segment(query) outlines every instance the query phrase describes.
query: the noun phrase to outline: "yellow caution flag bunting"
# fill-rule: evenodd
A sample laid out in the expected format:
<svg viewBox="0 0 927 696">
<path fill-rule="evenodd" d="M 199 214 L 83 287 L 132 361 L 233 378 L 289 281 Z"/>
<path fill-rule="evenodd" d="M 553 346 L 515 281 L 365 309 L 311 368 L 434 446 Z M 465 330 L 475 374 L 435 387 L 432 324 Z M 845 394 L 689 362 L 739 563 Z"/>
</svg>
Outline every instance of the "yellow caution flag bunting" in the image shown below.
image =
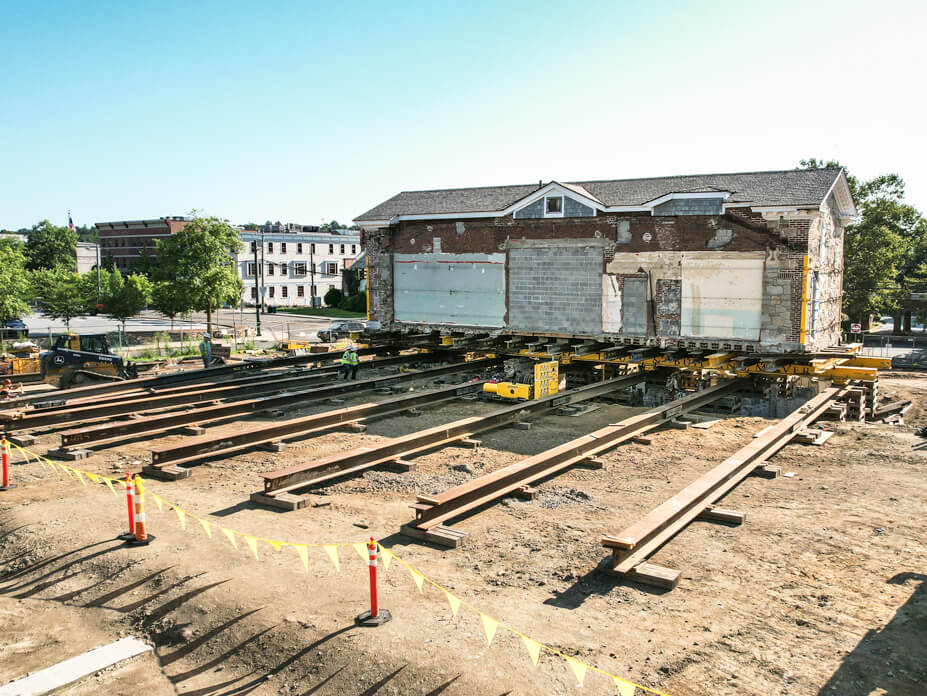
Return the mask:
<svg viewBox="0 0 927 696">
<path fill-rule="evenodd" d="M 282 542 L 267 540 L 270 545 L 278 552 L 280 551 L 283 544 Z"/>
<path fill-rule="evenodd" d="M 221 531 L 225 534 L 235 549 L 239 548 L 238 547 L 235 532 L 229 529 L 220 526 Z"/>
<path fill-rule="evenodd" d="M 369 562 L 369 558 L 368 553 L 367 544 L 363 543 L 353 543 L 352 546 L 364 562 Z"/>
<path fill-rule="evenodd" d="M 185 523 L 186 514 L 184 511 L 174 506 L 173 509 L 177 515 L 180 522 L 181 526 L 185 531 L 186 528 L 186 521 Z"/>
<path fill-rule="evenodd" d="M 255 559 L 259 559 L 257 547 L 257 539 L 253 537 L 246 535 L 241 535 L 251 550 L 255 557 Z"/>
<path fill-rule="evenodd" d="M 522 639 L 529 654 L 533 664 L 537 666 L 539 658 L 541 647 L 540 643 L 531 639 L 526 636 L 522 635 Z"/>
<path fill-rule="evenodd" d="M 459 610 L 461 604 L 461 600 L 446 590 L 443 590 L 445 594 L 451 609 L 453 617 L 457 618 L 456 617 Z"/>
<path fill-rule="evenodd" d="M 488 644 L 490 647 L 499 623 L 498 621 L 480 612 L 480 616 Z"/>
<path fill-rule="evenodd" d="M 103 478 L 104 483 L 106 484 L 109 489 L 113 494 L 118 496 L 118 494 L 115 489 L 113 485 L 112 480 L 108 478 Z"/>
<path fill-rule="evenodd" d="M 391 552 L 381 546 L 380 547 L 380 556 L 383 562 L 383 566 L 385 570 L 388 570 L 391 561 L 393 556 Z"/>
<path fill-rule="evenodd" d="M 211 525 L 207 520 L 200 518 L 196 518 L 199 522 L 203 528 L 207 536 L 211 538 L 212 536 L 212 529 Z"/>
<path fill-rule="evenodd" d="M 296 544 L 292 545 L 298 554 L 307 573 L 309 569 L 308 558 L 308 548 L 306 545 Z"/>
<path fill-rule="evenodd" d="M 338 553 L 338 549 L 337 545 L 324 545 L 324 548 L 330 559 L 336 568 L 336 572 L 340 572 L 340 563 Z"/>
<path fill-rule="evenodd" d="M 407 567 L 412 577 L 412 578 L 416 584 L 420 593 L 423 593 L 423 587 L 424 577 L 419 573 L 411 568 Z"/>
<path fill-rule="evenodd" d="M 87 472 L 86 474 L 89 479 L 95 483 L 100 483 L 100 477 L 99 477 L 95 474 Z"/>
<path fill-rule="evenodd" d="M 635 685 L 617 677 L 612 677 L 618 690 L 619 696 L 635 696 L 636 689 Z"/>
<path fill-rule="evenodd" d="M 75 470 L 75 472 L 79 481 L 86 487 L 87 483 L 85 479 L 80 470 Z"/>
<path fill-rule="evenodd" d="M 565 658 L 574 674 L 576 678 L 578 686 L 582 686 L 584 682 L 587 666 L 583 663 L 571 657 L 565 657 Z"/>
<path fill-rule="evenodd" d="M 158 496 L 154 494 L 151 494 L 153 499 L 157 505 L 159 512 L 163 510 L 162 505 L 164 501 Z"/>
</svg>

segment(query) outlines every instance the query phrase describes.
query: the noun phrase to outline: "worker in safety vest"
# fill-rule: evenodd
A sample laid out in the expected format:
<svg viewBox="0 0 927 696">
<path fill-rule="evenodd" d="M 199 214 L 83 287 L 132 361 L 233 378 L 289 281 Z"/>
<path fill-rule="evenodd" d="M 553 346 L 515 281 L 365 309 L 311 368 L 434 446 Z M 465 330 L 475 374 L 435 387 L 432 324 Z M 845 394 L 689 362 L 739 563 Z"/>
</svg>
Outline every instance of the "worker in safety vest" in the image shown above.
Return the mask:
<svg viewBox="0 0 927 696">
<path fill-rule="evenodd" d="M 10 379 L 5 379 L 0 390 L 0 399 L 14 398 L 23 394 L 23 386 L 21 383 L 13 384 Z"/>
<path fill-rule="evenodd" d="M 210 364 L 211 360 L 212 347 L 210 334 L 204 333 L 203 339 L 199 345 L 199 348 L 203 362 L 204 368 L 208 368 Z"/>
<path fill-rule="evenodd" d="M 352 380 L 356 379 L 359 362 L 358 356 L 356 349 L 353 345 L 348 345 L 341 359 L 341 367 L 339 373 L 342 379 L 348 380 L 349 375 Z"/>
</svg>

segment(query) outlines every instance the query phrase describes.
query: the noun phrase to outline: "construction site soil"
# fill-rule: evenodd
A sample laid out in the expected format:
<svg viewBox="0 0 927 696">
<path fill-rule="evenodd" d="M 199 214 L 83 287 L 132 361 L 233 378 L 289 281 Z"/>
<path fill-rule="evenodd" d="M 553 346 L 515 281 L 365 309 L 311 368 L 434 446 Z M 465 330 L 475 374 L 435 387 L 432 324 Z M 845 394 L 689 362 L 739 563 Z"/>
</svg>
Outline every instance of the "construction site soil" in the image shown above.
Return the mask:
<svg viewBox="0 0 927 696">
<path fill-rule="evenodd" d="M 399 535 L 417 493 L 433 494 L 582 435 L 641 410 L 603 403 L 583 415 L 531 417 L 531 430 L 504 428 L 484 434 L 477 450 L 451 446 L 416 458 L 417 469 L 403 474 L 378 469 L 310 492 L 310 506 L 289 513 L 255 506 L 248 497 L 263 486 L 258 474 L 498 408 L 498 404 L 461 400 L 440 403 L 415 416 L 398 415 L 371 422 L 365 434 L 335 430 L 293 441 L 282 454 L 253 450 L 193 466 L 193 477 L 174 482 L 148 481 L 147 490 L 219 525 L 260 537 L 300 543 L 362 542 L 372 535 L 401 559 L 470 604 L 536 640 L 598 668 L 673 696 L 744 694 L 887 694 L 907 696 L 927 693 L 926 441 L 915 435 L 927 407 L 927 375 L 889 372 L 881 377 L 881 393 L 915 402 L 904 424 L 828 423 L 836 434 L 822 446 L 789 445 L 772 460 L 786 475 L 776 479 L 749 477 L 723 500 L 724 507 L 747 513 L 742 527 L 696 521 L 658 552 L 651 561 L 683 572 L 678 587 L 668 592 L 597 574 L 602 534 L 619 532 L 739 448 L 773 421 L 730 416 L 708 429 L 665 429 L 651 433 L 651 444 L 627 443 L 604 454 L 602 470 L 571 469 L 539 485 L 535 501 L 506 498 L 450 525 L 469 534 L 458 550 L 424 544 Z M 262 544 L 257 561 L 248 547 L 188 522 L 185 530 L 172 510 L 147 504 L 148 529 L 157 538 L 148 546 L 129 549 L 113 538 L 126 527 L 124 497 L 59 474 L 14 454 L 13 478 L 19 487 L 0 494 L 0 680 L 7 681 L 129 633 L 152 641 L 156 654 L 101 673 L 62 692 L 70 694 L 192 694 L 203 696 L 365 694 L 478 695 L 574 693 L 577 681 L 566 660 L 544 652 L 535 668 L 520 637 L 501 628 L 488 647 L 479 615 L 465 606 L 453 618 L 445 594 L 426 583 L 420 593 L 408 571 L 397 561 L 381 571 L 380 604 L 392 611 L 392 621 L 376 629 L 355 628 L 354 619 L 368 604 L 367 566 L 350 547 L 341 547 L 339 571 L 320 548 L 311 549 L 308 574 L 294 552 Z M 118 479 L 148 463 L 151 440 L 99 450 L 74 466 Z M 585 674 L 585 692 L 616 694 L 613 680 L 592 672 Z M 267 419 L 251 418 L 209 427 L 207 432 L 235 432 Z M 55 433 L 45 433 L 33 449 L 43 453 L 59 444 Z M 160 446 L 185 439 L 171 433 L 156 440 Z M 378 399 L 367 394 L 346 401 L 346 406 Z M 323 403 L 292 416 L 332 407 Z"/>
</svg>

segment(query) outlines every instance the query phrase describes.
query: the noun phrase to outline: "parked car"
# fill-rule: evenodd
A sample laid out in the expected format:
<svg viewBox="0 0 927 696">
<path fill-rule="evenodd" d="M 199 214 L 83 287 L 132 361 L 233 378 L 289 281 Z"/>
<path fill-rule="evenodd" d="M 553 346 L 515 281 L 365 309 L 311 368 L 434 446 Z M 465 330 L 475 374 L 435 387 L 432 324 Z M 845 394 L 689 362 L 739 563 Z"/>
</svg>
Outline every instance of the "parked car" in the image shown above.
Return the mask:
<svg viewBox="0 0 927 696">
<path fill-rule="evenodd" d="M 28 337 L 29 334 L 28 327 L 21 319 L 14 319 L 5 321 L 0 324 L 0 338 L 9 339 L 20 337 Z"/>
<path fill-rule="evenodd" d="M 321 342 L 334 342 L 341 338 L 347 338 L 351 333 L 362 332 L 365 328 L 365 323 L 358 321 L 344 321 L 340 322 L 334 322 L 326 329 L 321 330 L 316 334 Z"/>
</svg>

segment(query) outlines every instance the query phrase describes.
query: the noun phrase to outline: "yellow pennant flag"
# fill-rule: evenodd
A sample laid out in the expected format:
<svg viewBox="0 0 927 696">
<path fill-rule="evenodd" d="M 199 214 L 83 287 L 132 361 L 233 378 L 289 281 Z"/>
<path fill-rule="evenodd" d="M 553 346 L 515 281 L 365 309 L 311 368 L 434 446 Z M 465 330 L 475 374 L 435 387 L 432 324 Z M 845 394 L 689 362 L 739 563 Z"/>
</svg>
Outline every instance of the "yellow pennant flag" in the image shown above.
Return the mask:
<svg viewBox="0 0 927 696">
<path fill-rule="evenodd" d="M 416 571 L 411 568 L 408 569 L 421 594 L 423 591 L 423 583 L 424 579 L 422 575 Z"/>
<path fill-rule="evenodd" d="M 394 555 L 389 551 L 381 546 L 380 547 L 380 557 L 382 560 L 384 569 L 388 570 L 391 561 Z"/>
<path fill-rule="evenodd" d="M 186 527 L 185 521 L 186 517 L 186 513 L 182 510 L 178 508 L 174 507 L 174 510 L 180 522 L 182 528 L 185 529 Z"/>
<path fill-rule="evenodd" d="M 109 489 L 113 494 L 118 496 L 118 494 L 113 485 L 113 483 L 111 479 L 107 478 L 103 478 L 104 483 L 106 484 Z"/>
<path fill-rule="evenodd" d="M 352 546 L 364 562 L 369 562 L 369 559 L 367 545 L 366 543 L 353 543 Z"/>
<path fill-rule="evenodd" d="M 541 647 L 540 643 L 522 635 L 522 639 L 534 665 L 537 666 L 539 658 Z"/>
<path fill-rule="evenodd" d="M 232 530 L 225 528 L 220 527 L 221 531 L 225 534 L 235 549 L 239 548 L 238 547 L 237 542 L 235 534 Z"/>
<path fill-rule="evenodd" d="M 61 464 L 58 465 L 69 477 L 72 476 L 70 468 L 65 465 Z"/>
<path fill-rule="evenodd" d="M 565 657 L 576 678 L 578 686 L 583 686 L 585 675 L 587 668 L 585 664 L 570 657 Z"/>
<path fill-rule="evenodd" d="M 491 646 L 492 641 L 497 629 L 499 622 L 492 618 L 480 612 L 482 623 L 487 640 L 487 644 Z"/>
<path fill-rule="evenodd" d="M 618 690 L 619 696 L 635 696 L 636 689 L 635 685 L 617 677 L 612 677 Z"/>
<path fill-rule="evenodd" d="M 257 539 L 253 537 L 246 535 L 242 535 L 245 541 L 251 550 L 257 560 L 259 558 L 258 554 L 257 545 Z"/>
<path fill-rule="evenodd" d="M 211 524 L 207 520 L 200 518 L 196 518 L 199 522 L 203 528 L 207 536 L 211 538 L 212 536 L 212 531 Z"/>
<path fill-rule="evenodd" d="M 278 552 L 280 551 L 282 546 L 282 542 L 267 540 L 270 545 Z"/>
<path fill-rule="evenodd" d="M 83 475 L 83 474 L 84 473 L 79 470 L 75 470 L 77 477 L 82 484 L 86 487 L 87 483 Z"/>
<path fill-rule="evenodd" d="M 159 511 L 162 511 L 162 504 L 164 501 L 158 496 L 154 494 L 151 495 L 151 496 L 157 505 Z"/>
<path fill-rule="evenodd" d="M 461 604 L 461 600 L 457 597 L 446 590 L 443 590 L 449 603 L 452 613 L 453 617 L 456 617 Z"/>
<path fill-rule="evenodd" d="M 87 472 L 87 476 L 89 479 L 95 483 L 100 483 L 100 477 L 92 473 Z"/>
<path fill-rule="evenodd" d="M 338 549 L 337 545 L 324 545 L 324 548 L 336 569 L 336 573 L 340 571 L 340 563 L 338 553 Z"/>
<path fill-rule="evenodd" d="M 293 546 L 300 558 L 302 562 L 307 573 L 309 569 L 308 560 L 308 547 L 304 545 L 294 544 Z"/>
</svg>

